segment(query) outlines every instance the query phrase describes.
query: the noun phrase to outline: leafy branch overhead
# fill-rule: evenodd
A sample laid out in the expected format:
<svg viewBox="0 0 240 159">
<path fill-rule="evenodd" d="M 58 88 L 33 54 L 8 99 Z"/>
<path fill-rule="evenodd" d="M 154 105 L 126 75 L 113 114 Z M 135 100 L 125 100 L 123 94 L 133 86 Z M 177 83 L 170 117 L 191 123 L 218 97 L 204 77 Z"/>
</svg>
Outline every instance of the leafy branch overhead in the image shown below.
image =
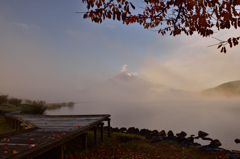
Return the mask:
<svg viewBox="0 0 240 159">
<path fill-rule="evenodd" d="M 126 25 L 134 23 L 138 23 L 146 29 L 159 27 L 157 29 L 158 33 L 164 35 L 168 33 L 174 36 L 179 35 L 183 32 L 187 35 L 191 35 L 195 32 L 204 37 L 206 37 L 214 34 L 214 29 L 220 30 L 229 29 L 233 26 L 236 30 L 240 25 L 240 12 L 236 9 L 240 4 L 240 0 L 144 0 L 143 12 L 138 14 L 132 14 L 130 10 L 135 10 L 135 5 L 131 2 L 127 0 L 82 0 L 82 2 L 87 4 L 88 11 L 83 14 L 83 18 L 91 18 L 92 22 L 100 23 L 107 18 L 110 19 L 121 21 Z M 217 44 L 219 49 L 220 47 L 222 52 L 226 53 L 226 45 L 227 43 L 230 47 L 238 45 L 239 37 L 232 37 L 225 41 L 221 41 Z M 83 13 L 83 12 L 76 12 L 79 13 Z"/>
</svg>

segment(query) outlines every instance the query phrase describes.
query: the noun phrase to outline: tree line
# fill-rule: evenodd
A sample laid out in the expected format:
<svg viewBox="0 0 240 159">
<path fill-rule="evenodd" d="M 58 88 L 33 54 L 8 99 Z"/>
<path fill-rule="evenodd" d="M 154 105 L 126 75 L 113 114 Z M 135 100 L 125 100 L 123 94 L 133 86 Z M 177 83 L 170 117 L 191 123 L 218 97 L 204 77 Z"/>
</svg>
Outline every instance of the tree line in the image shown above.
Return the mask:
<svg viewBox="0 0 240 159">
<path fill-rule="evenodd" d="M 20 99 L 12 97 L 10 99 L 8 95 L 0 95 L 0 105 L 9 104 L 13 105 L 18 106 L 22 103 L 22 99 Z"/>
</svg>

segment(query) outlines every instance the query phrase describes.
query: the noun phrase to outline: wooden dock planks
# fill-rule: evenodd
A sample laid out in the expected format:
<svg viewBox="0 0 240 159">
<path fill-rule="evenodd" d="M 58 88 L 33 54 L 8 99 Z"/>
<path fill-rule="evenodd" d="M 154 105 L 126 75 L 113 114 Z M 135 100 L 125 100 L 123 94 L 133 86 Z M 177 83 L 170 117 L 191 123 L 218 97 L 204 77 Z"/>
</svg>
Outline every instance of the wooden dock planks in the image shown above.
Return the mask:
<svg viewBox="0 0 240 159">
<path fill-rule="evenodd" d="M 101 134 L 104 127 L 102 127 L 103 121 L 108 121 L 108 126 L 110 131 L 110 115 L 71 115 L 57 116 L 35 115 L 29 115 L 17 113 L 13 114 L 9 113 L 11 114 L 6 114 L 6 116 L 11 117 L 18 118 L 23 120 L 32 125 L 33 127 L 31 131 L 22 132 L 20 131 L 12 134 L 8 134 L 7 136 L 0 135 L 0 159 L 5 158 L 9 158 L 13 159 L 18 158 L 22 158 L 26 159 L 29 158 L 33 158 L 41 154 L 54 148 L 58 148 L 63 151 L 64 144 L 68 141 L 72 140 L 76 137 L 82 135 L 84 137 L 88 136 L 84 133 L 93 128 L 95 129 L 101 125 Z M 97 138 L 95 138 L 95 139 L 97 143 Z"/>
</svg>

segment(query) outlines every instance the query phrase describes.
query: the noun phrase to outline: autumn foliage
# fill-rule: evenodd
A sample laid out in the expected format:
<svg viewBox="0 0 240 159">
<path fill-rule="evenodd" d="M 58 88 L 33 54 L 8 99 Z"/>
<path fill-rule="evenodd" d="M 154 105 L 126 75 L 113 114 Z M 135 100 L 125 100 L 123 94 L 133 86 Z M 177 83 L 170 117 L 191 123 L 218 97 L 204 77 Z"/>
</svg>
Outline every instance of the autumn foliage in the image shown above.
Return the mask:
<svg viewBox="0 0 240 159">
<path fill-rule="evenodd" d="M 146 29 L 151 28 L 157 28 L 158 33 L 162 35 L 166 35 L 168 33 L 174 36 L 184 33 L 187 35 L 191 35 L 195 32 L 204 37 L 208 36 L 213 35 L 216 30 L 221 31 L 219 30 L 229 29 L 233 26 L 236 30 L 240 25 L 240 13 L 237 8 L 240 4 L 240 0 L 150 0 L 138 1 L 140 2 L 144 2 L 144 7 L 140 7 L 144 12 L 137 14 L 132 14 L 131 11 L 135 9 L 135 5 L 131 2 L 127 0 L 82 0 L 82 2 L 87 4 L 88 11 L 83 14 L 83 18 L 91 18 L 92 22 L 100 23 L 107 18 L 110 19 L 121 21 L 126 25 L 134 23 L 137 23 L 141 25 Z M 226 46 L 227 44 L 231 47 L 238 45 L 240 36 L 236 37 L 232 37 L 225 41 L 219 39 L 218 48 L 221 48 L 221 52 L 226 53 Z M 76 12 L 79 13 L 83 13 L 83 12 Z"/>
</svg>

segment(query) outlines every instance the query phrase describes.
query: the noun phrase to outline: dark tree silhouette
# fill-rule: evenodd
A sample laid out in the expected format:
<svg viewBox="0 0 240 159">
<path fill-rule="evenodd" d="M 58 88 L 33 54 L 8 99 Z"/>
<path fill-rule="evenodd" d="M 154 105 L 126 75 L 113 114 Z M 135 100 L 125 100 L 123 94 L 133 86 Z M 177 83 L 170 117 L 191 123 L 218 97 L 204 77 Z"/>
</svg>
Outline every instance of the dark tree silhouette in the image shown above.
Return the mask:
<svg viewBox="0 0 240 159">
<path fill-rule="evenodd" d="M 240 13 L 237 8 L 240 4 L 240 0 L 148 0 L 140 1 L 145 3 L 145 7 L 142 7 L 143 11 L 142 13 L 134 14 L 131 13 L 131 9 L 135 9 L 134 4 L 129 0 L 82 0 L 83 3 L 86 3 L 88 11 L 86 12 L 76 12 L 79 13 L 84 13 L 83 18 L 91 18 L 92 22 L 100 23 L 107 18 L 115 20 L 116 19 L 122 22 L 127 25 L 133 23 L 138 23 L 144 27 L 145 29 L 158 27 L 158 33 L 164 35 L 167 33 L 174 36 L 179 35 L 183 32 L 187 35 L 192 35 L 195 31 L 201 36 L 206 37 L 214 34 L 214 29 L 220 30 L 229 29 L 233 26 L 236 30 L 240 25 Z M 221 52 L 226 53 L 226 45 L 229 45 L 231 49 L 234 46 L 238 45 L 240 36 L 235 37 L 230 37 L 226 40 L 221 40 L 215 45 L 218 45 L 218 49 L 221 48 Z"/>
</svg>

